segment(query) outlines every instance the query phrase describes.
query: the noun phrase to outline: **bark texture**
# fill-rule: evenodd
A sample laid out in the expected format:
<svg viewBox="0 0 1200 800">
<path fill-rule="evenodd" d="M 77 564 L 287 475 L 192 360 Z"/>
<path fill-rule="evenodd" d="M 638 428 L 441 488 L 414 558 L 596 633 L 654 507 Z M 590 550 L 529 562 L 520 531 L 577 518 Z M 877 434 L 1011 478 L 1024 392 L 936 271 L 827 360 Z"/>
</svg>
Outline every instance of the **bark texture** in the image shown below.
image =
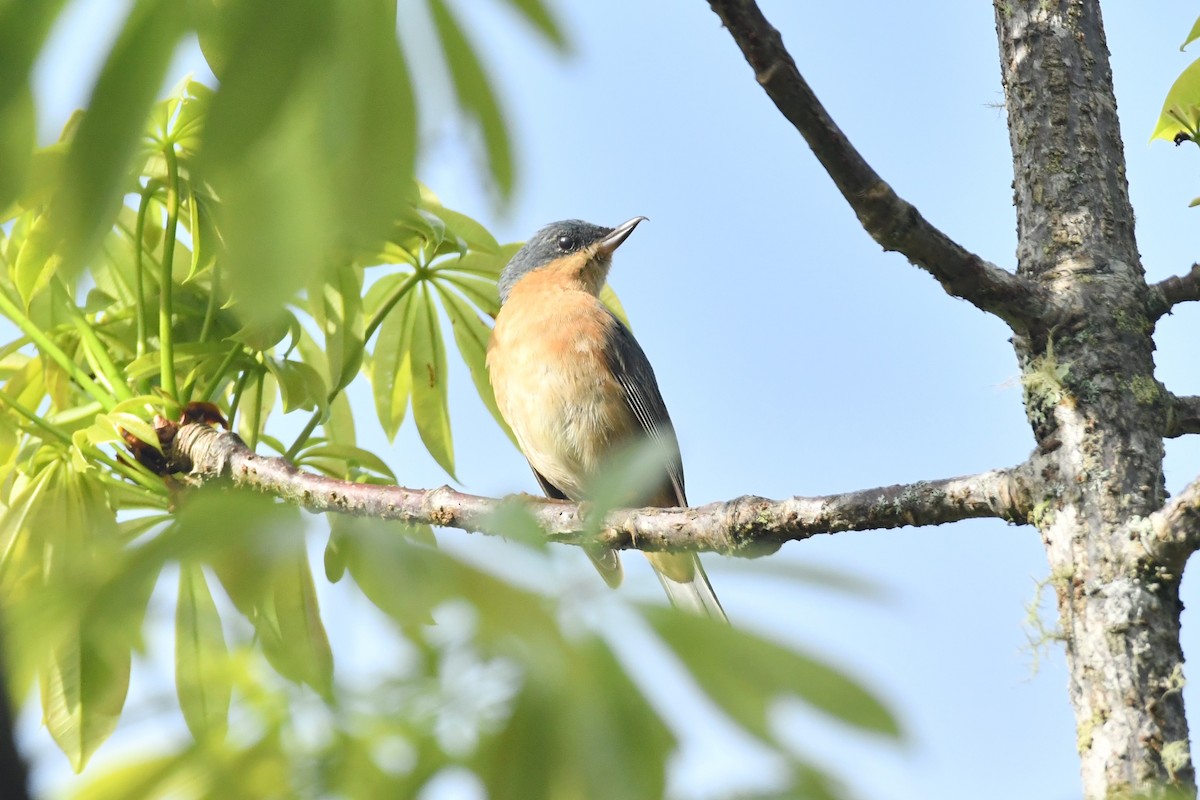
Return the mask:
<svg viewBox="0 0 1200 800">
<path fill-rule="evenodd" d="M 1057 595 L 1061 629 L 1066 649 L 1085 796 L 1098 798 L 1156 791 L 1170 784 L 1194 793 L 1194 779 L 1181 691 L 1183 658 L 1179 637 L 1181 562 L 1171 548 L 1144 547 L 1143 525 L 1164 503 L 1163 442 L 1172 403 L 1154 375 L 1152 331 L 1159 307 L 1185 298 L 1176 285 L 1148 288 L 1138 256 L 1108 54 L 1099 6 L 1095 0 L 996 0 L 995 9 L 1014 168 L 1018 237 L 1018 273 L 1049 289 L 1067 316 L 1013 340 L 1024 376 L 1027 414 L 1040 448 L 1051 459 L 1032 520 L 1042 534 Z"/>
<path fill-rule="evenodd" d="M 996 517 L 1025 523 L 1031 508 L 1031 490 L 1039 466 L 1029 462 L 1013 468 L 968 476 L 884 487 L 821 497 L 795 497 L 780 501 L 749 496 L 693 508 L 618 509 L 606 515 L 597 533 L 586 534 L 589 507 L 527 496 L 522 499 L 550 539 L 572 543 L 599 543 L 616 549 L 713 551 L 728 555 L 758 556 L 775 550 L 785 541 L 806 539 L 819 533 L 932 525 L 982 517 Z M 504 535 L 492 517 L 506 501 L 457 492 L 447 487 L 429 490 L 353 483 L 304 472 L 284 459 L 253 454 L 237 435 L 198 423 L 187 423 L 165 435 L 167 462 L 162 471 L 188 473 L 194 480 L 231 479 L 235 484 L 274 495 L 315 512 L 332 512 L 412 523 L 422 523 Z"/>
</svg>

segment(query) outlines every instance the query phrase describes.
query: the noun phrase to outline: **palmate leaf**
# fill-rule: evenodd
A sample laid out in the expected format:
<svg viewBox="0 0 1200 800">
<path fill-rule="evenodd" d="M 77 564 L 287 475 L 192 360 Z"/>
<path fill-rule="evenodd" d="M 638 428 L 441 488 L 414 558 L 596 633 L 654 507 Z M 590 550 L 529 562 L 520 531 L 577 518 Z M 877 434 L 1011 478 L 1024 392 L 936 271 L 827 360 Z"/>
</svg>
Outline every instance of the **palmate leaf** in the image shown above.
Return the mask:
<svg viewBox="0 0 1200 800">
<path fill-rule="evenodd" d="M 412 355 L 410 343 L 415 319 L 414 309 L 416 292 L 409 290 L 383 319 L 376 336 L 376 344 L 369 367 L 376 411 L 384 431 L 390 440 L 394 439 L 405 417 L 411 391 L 412 381 L 411 361 Z M 377 306 L 372 296 L 382 295 L 400 287 L 409 276 L 394 274 L 383 277 L 368 293 L 366 308 L 373 311 Z"/>
<path fill-rule="evenodd" d="M 363 358 L 364 338 L 364 321 L 362 291 L 362 276 L 359 269 L 349 264 L 337 266 L 327 278 L 309 290 L 309 311 L 324 335 L 325 345 L 324 350 L 327 361 L 327 375 L 331 391 L 337 392 L 344 388 L 357 376 Z"/>
<path fill-rule="evenodd" d="M 1194 139 L 1200 128 L 1200 59 L 1197 59 L 1184 70 L 1172 85 L 1168 92 L 1155 128 L 1150 138 L 1172 141 L 1178 133 L 1186 133 Z"/>
<path fill-rule="evenodd" d="M 439 320 L 433 302 L 433 290 L 422 283 L 418 285 L 410 312 L 413 317 L 411 341 L 411 356 L 412 402 L 414 421 L 427 450 L 450 476 L 455 478 L 453 446 L 448 409 L 448 363 Z"/>
</svg>

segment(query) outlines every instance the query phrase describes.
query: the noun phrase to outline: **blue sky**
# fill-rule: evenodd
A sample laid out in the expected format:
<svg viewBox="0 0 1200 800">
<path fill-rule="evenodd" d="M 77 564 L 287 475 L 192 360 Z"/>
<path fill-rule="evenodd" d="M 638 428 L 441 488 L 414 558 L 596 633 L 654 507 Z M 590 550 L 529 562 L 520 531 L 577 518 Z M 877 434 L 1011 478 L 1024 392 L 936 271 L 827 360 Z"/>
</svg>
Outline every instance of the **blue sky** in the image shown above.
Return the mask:
<svg viewBox="0 0 1200 800">
<path fill-rule="evenodd" d="M 731 39 L 702 0 L 560 2 L 554 7 L 574 46 L 565 59 L 540 42 L 501 2 L 458 2 L 496 81 L 518 148 L 518 188 L 512 205 L 499 209 L 480 180 L 482 170 L 446 99 L 430 96 L 424 123 L 428 146 L 420 177 L 450 206 L 484 221 L 501 240 L 523 239 L 547 221 L 574 216 L 610 225 L 642 213 L 649 217 L 618 253 L 611 279 L 654 366 L 681 440 L 691 502 L 699 504 L 750 493 L 773 497 L 820 494 L 980 471 L 1023 461 L 1034 443 L 1021 407 L 1018 370 L 1005 325 L 944 294 L 936 281 L 870 241 L 796 133 L 762 93 Z M 885 586 L 886 601 L 863 601 L 780 581 L 742 564 L 708 557 L 710 576 L 732 621 L 825 655 L 877 689 L 894 706 L 910 735 L 903 749 L 853 737 L 806 713 L 784 707 L 778 718 L 798 747 L 822 757 L 865 797 L 895 800 L 1079 797 L 1078 763 L 1061 648 L 1029 649 L 1027 611 L 1047 570 L 1037 531 L 985 520 L 929 529 L 840 534 L 787 545 L 775 561 L 838 568 Z M 810 84 L 872 165 L 929 219 L 988 260 L 1012 269 L 1015 247 L 1010 164 L 991 4 L 863 2 L 844 4 L 760 0 Z M 1148 13 L 1134 4 L 1109 3 L 1106 19 L 1141 252 L 1151 281 L 1185 271 L 1196 258 L 1197 151 L 1148 141 L 1166 89 L 1194 56 L 1177 51 L 1196 14 L 1180 3 Z M 54 138 L 70 110 L 85 103 L 95 63 L 125 4 L 91 0 L 74 4 L 37 76 L 42 137 Z M 452 375 L 451 403 L 460 479 L 468 491 L 496 495 L 537 489 L 522 459 L 492 423 L 462 370 Z M 688 795 L 753 782 L 763 763 L 700 710 L 680 758 L 675 787 Z M 1184 307 L 1158 326 L 1157 376 L 1178 394 L 1200 393 L 1195 366 L 1200 309 Z M 447 481 L 408 427 L 392 446 L 378 436 L 366 443 L 384 454 L 407 486 L 435 486 Z M 1168 442 L 1167 487 L 1176 492 L 1200 471 L 1200 444 L 1193 438 Z M 366 640 L 353 626 L 362 607 L 325 590 L 327 622 L 345 651 Z M 563 550 L 562 571 L 548 578 L 591 593 L 599 583 L 581 555 Z M 627 594 L 652 598 L 659 589 L 647 567 L 627 556 Z M 441 541 L 475 553 L 502 554 L 504 544 L 449 531 Z M 197 50 L 183 47 L 168 82 L 204 69 Z M 56 782 L 66 762 L 38 742 L 42 781 Z M 436 87 L 444 78 L 417 46 L 413 68 L 418 80 Z M 1196 642 L 1191 614 L 1184 615 L 1184 653 Z M 1184 580 L 1184 604 L 1200 608 L 1194 581 Z M 1195 727 L 1200 700 L 1191 683 L 1185 692 Z M 1054 625 L 1051 601 L 1041 607 L 1045 625 Z M 419 3 L 401 0 L 401 18 Z"/>
</svg>

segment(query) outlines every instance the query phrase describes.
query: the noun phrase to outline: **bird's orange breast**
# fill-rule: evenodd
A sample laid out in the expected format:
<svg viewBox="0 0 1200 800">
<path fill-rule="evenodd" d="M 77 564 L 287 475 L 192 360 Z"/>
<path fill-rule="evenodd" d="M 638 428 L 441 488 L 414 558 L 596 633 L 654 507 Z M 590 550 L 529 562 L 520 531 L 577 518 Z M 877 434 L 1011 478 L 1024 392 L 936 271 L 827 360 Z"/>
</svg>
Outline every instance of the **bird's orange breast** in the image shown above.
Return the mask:
<svg viewBox="0 0 1200 800">
<path fill-rule="evenodd" d="M 586 499 L 588 485 L 615 444 L 629 437 L 635 424 L 622 390 L 611 375 L 604 350 L 613 321 L 596 296 L 534 273 L 521 280 L 513 289 L 497 317 L 488 349 L 487 363 L 499 410 L 515 434 L 522 451 L 536 470 L 572 499 Z"/>
</svg>

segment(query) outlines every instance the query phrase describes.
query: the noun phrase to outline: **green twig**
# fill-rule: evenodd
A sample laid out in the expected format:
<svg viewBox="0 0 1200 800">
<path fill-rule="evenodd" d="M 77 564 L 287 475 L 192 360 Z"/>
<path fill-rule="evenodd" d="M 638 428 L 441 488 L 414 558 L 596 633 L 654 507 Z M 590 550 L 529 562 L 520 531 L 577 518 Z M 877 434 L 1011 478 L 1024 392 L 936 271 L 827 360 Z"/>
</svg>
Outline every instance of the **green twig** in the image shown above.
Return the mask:
<svg viewBox="0 0 1200 800">
<path fill-rule="evenodd" d="M 390 294 L 373 316 L 365 329 L 364 338 L 364 343 L 370 340 L 373 334 L 382 323 L 384 319 L 392 309 L 421 279 L 421 274 L 419 270 L 413 273 Z"/>
<path fill-rule="evenodd" d="M 175 373 L 172 324 L 173 314 L 172 268 L 179 208 L 179 184 L 178 165 L 173 143 L 169 143 L 163 152 L 166 158 L 168 173 L 167 198 L 166 202 L 167 216 L 163 247 L 160 286 L 159 332 L 161 387 L 167 398 L 175 403 L 179 402 Z"/>
<path fill-rule="evenodd" d="M 58 427 L 53 425 L 4 392 L 0 392 L 0 401 L 41 430 L 60 442 L 69 446 L 73 443 L 70 435 Z"/>
<path fill-rule="evenodd" d="M 142 192 L 136 220 L 134 239 L 135 279 L 136 305 L 136 356 L 140 357 L 145 354 L 147 347 L 147 339 L 143 263 L 143 242 L 145 219 L 153 192 L 149 185 Z"/>
<path fill-rule="evenodd" d="M 101 404 L 107 412 L 116 405 L 115 397 L 100 386 L 19 309 L 6 294 L 0 291 L 0 313 L 14 322 L 42 353 L 53 361 L 60 367 L 86 392 Z"/>
</svg>

